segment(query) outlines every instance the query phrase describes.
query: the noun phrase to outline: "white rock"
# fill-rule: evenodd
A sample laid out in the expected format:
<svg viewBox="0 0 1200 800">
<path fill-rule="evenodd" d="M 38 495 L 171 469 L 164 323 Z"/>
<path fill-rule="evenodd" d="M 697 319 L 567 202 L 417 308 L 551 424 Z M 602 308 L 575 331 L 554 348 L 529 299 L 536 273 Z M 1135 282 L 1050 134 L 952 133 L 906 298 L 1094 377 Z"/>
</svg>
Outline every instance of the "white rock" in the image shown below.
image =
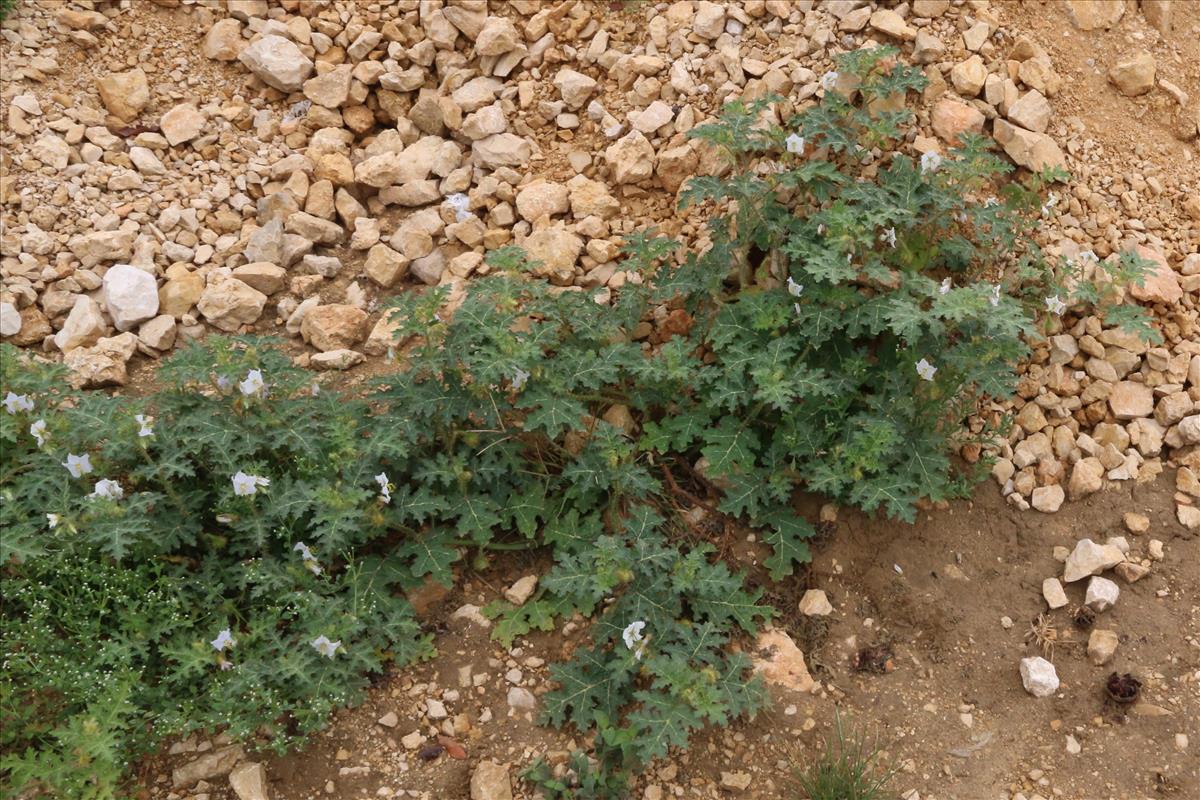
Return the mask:
<svg viewBox="0 0 1200 800">
<path fill-rule="evenodd" d="M 519 579 L 504 592 L 505 599 L 517 606 L 523 605 L 535 591 L 539 578 L 535 575 L 526 575 Z"/>
<path fill-rule="evenodd" d="M 229 777 L 230 786 L 240 800 L 269 800 L 269 793 L 265 767 L 261 764 L 247 761 L 241 763 L 230 772 Z"/>
<path fill-rule="evenodd" d="M 22 325 L 22 319 L 18 310 L 12 303 L 6 302 L 0 302 L 0 336 L 15 336 L 20 332 Z"/>
<path fill-rule="evenodd" d="M 798 609 L 800 613 L 810 616 L 825 616 L 831 614 L 833 610 L 832 606 L 823 590 L 815 589 L 807 590 L 800 601 Z"/>
<path fill-rule="evenodd" d="M 285 92 L 295 92 L 301 90 L 304 80 L 308 78 L 313 69 L 313 64 L 293 42 L 278 35 L 270 34 L 264 36 L 246 48 L 238 57 L 242 63 L 269 86 Z"/>
<path fill-rule="evenodd" d="M 1042 657 L 1027 657 L 1021 659 L 1019 668 L 1024 687 L 1028 692 L 1036 697 L 1042 698 L 1051 696 L 1058 690 L 1060 683 L 1054 665 Z"/>
<path fill-rule="evenodd" d="M 1042 587 L 1042 591 L 1044 598 L 1050 609 L 1055 609 L 1063 607 L 1068 604 L 1068 599 L 1061 583 L 1057 578 L 1048 578 L 1043 581 Z"/>
<path fill-rule="evenodd" d="M 77 298 L 62 328 L 54 337 L 55 346 L 64 353 L 76 348 L 93 344 L 105 333 L 105 323 L 103 315 L 98 304 L 88 296 L 84 295 Z"/>
<path fill-rule="evenodd" d="M 536 699 L 528 689 L 514 686 L 509 689 L 507 695 L 507 701 L 509 706 L 516 709 L 525 709 L 532 710 L 536 708 L 537 704 Z"/>
<path fill-rule="evenodd" d="M 153 275 L 139 268 L 126 264 L 118 264 L 108 270 L 103 279 L 103 296 L 106 307 L 115 327 L 120 331 L 130 330 L 136 325 L 157 315 L 159 307 L 159 300 L 156 281 Z"/>
<path fill-rule="evenodd" d="M 1085 604 L 1096 612 L 1102 612 L 1112 607 L 1118 599 L 1119 593 L 1119 587 L 1114 581 L 1094 575 L 1090 580 L 1087 587 L 1085 598 Z"/>
<path fill-rule="evenodd" d="M 1085 538 L 1080 540 L 1066 561 L 1064 572 L 1063 581 L 1068 583 L 1103 572 L 1124 560 L 1124 555 L 1117 547 L 1108 545 L 1098 545 L 1089 538 Z"/>
</svg>

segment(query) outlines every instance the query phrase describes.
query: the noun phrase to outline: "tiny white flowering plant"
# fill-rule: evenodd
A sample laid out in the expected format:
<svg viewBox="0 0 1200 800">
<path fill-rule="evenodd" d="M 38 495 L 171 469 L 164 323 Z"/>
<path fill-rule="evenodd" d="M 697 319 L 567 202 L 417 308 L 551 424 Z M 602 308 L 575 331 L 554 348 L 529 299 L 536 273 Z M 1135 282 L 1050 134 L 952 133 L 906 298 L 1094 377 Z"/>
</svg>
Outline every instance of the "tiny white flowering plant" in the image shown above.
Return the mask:
<svg viewBox="0 0 1200 800">
<path fill-rule="evenodd" d="M 404 448 L 402 441 L 373 430 L 371 408 L 359 400 L 311 392 L 311 378 L 274 348 L 242 341 L 216 339 L 178 354 L 160 367 L 164 390 L 144 400 L 72 392 L 61 368 L 40 363 L 8 345 L 0 346 L 2 386 L 28 398 L 0 423 L 0 559 L 6 572 L 0 649 L 5 667 L 0 683 L 0 767 L 16 788 L 37 786 L 54 797 L 119 797 L 127 765 L 166 738 L 196 731 L 223 731 L 243 741 L 270 732 L 262 743 L 284 750 L 326 723 L 332 710 L 357 701 L 373 672 L 431 654 L 431 648 L 401 590 L 417 581 L 402 557 L 389 562 L 379 544 L 387 532 L 373 476 Z M 292 547 L 306 540 L 304 559 Z"/>
</svg>

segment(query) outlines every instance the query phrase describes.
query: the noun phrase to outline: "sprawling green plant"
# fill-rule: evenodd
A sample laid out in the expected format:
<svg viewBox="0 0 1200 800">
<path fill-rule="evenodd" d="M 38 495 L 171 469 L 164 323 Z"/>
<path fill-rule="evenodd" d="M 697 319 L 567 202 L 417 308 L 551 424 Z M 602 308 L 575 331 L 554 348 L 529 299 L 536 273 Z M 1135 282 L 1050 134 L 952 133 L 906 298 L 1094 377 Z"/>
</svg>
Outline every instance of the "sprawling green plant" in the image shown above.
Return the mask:
<svg viewBox="0 0 1200 800">
<path fill-rule="evenodd" d="M 0 695 L 2 766 L 14 786 L 38 785 L 63 797 L 112 797 L 130 760 L 170 735 L 220 729 L 245 740 L 263 728 L 279 750 L 324 724 L 334 708 L 351 703 L 386 662 L 404 664 L 431 651 L 402 595 L 390 588 L 407 580 L 397 560 L 371 550 L 389 535 L 388 508 L 372 475 L 402 456 L 403 440 L 376 422 L 365 402 L 315 394 L 313 380 L 274 349 L 219 340 L 212 348 L 193 347 L 164 364 L 160 377 L 169 388 L 146 401 L 69 392 L 62 369 L 34 364 L 7 345 L 0 350 L 0 367 L 9 413 L 0 413 L 0 520 L 4 591 Z"/>
<path fill-rule="evenodd" d="M 882 800 L 893 795 L 887 790 L 897 770 L 882 763 L 881 749 L 877 743 L 869 742 L 862 731 L 847 731 L 840 714 L 835 712 L 834 732 L 825 741 L 823 751 L 815 761 L 797 769 L 796 778 L 807 800 Z"/>
<path fill-rule="evenodd" d="M 590 752 L 574 753 L 564 772 L 536 762 L 526 775 L 551 797 L 620 797 L 630 775 L 701 728 L 759 708 L 764 694 L 735 638 L 753 635 L 771 612 L 716 553 L 749 526 L 772 549 L 763 566 L 777 580 L 807 559 L 812 528 L 789 502 L 799 487 L 908 520 L 917 501 L 963 495 L 975 476 L 956 467 L 952 453 L 971 438 L 962 425 L 982 397 L 1008 394 L 1027 341 L 1071 303 L 1110 305 L 1118 284 L 1140 276 L 1137 260 L 1070 265 L 1047 259 L 1028 237 L 1048 176 L 1000 183 L 1007 168 L 976 137 L 946 157 L 914 160 L 898 151 L 904 95 L 923 81 L 883 49 L 848 54 L 819 104 L 780 127 L 767 100 L 734 106 L 692 135 L 730 155 L 729 175 L 695 180 L 682 199 L 712 206 L 711 234 L 702 253 L 647 232 L 628 237 L 624 267 L 644 277 L 621 288 L 611 307 L 520 275 L 530 265 L 515 247 L 490 254 L 494 275 L 480 280 L 451 314 L 444 288 L 399 298 L 393 316 L 403 367 L 359 399 L 310 391 L 310 379 L 271 349 L 247 340 L 220 340 L 186 350 L 162 366 L 165 391 L 144 402 L 67 393 L 57 371 L 31 367 L 5 348 L 2 380 L 15 399 L 0 419 L 4 597 L 3 766 L 19 786 L 39 781 L 72 795 L 111 796 L 124 761 L 170 734 L 220 727 L 243 739 L 266 725 L 281 748 L 317 726 L 389 660 L 402 664 L 429 651 L 398 591 L 429 577 L 450 585 L 459 561 L 484 570 L 491 551 L 545 546 L 555 561 L 529 602 L 488 606 L 501 643 L 578 614 L 594 618 L 570 660 L 550 670 L 559 687 L 544 696 L 543 720 L 591 737 Z M 1147 329 L 1137 313 L 1113 305 L 1109 318 Z"/>
</svg>

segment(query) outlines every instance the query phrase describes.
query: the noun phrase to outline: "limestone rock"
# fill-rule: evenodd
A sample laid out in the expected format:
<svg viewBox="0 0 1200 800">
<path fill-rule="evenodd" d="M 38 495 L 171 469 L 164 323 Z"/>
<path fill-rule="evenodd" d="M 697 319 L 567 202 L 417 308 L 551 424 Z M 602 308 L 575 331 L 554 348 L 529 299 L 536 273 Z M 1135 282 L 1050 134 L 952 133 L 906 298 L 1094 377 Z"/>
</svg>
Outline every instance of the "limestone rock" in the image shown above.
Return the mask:
<svg viewBox="0 0 1200 800">
<path fill-rule="evenodd" d="M 470 782 L 470 800 L 512 800 L 513 796 L 512 792 L 508 766 L 497 763 L 489 760 L 480 762 L 472 774 Z"/>
<path fill-rule="evenodd" d="M 217 21 L 210 28 L 205 37 L 200 50 L 206 58 L 222 61 L 235 61 L 248 43 L 241 35 L 241 24 L 235 18 L 229 17 Z"/>
<path fill-rule="evenodd" d="M 427 285 L 436 285 L 440 283 L 446 267 L 446 261 L 444 253 L 440 249 L 436 249 L 426 255 L 412 260 L 409 266 L 409 272 L 415 277 Z"/>
<path fill-rule="evenodd" d="M 384 288 L 388 288 L 392 286 L 408 272 L 409 260 L 389 246 L 381 243 L 371 247 L 364 265 L 364 270 L 369 278 Z"/>
<path fill-rule="evenodd" d="M 475 50 L 478 55 L 485 56 L 500 56 L 513 50 L 524 41 L 512 21 L 504 17 L 494 16 L 489 16 L 485 21 L 481 30 L 475 40 Z"/>
<path fill-rule="evenodd" d="M 1087 645 L 1087 651 L 1089 658 L 1094 665 L 1099 666 L 1104 664 L 1111 660 L 1119 643 L 1119 637 L 1115 631 L 1094 629 L 1090 633 Z"/>
<path fill-rule="evenodd" d="M 569 210 L 569 191 L 567 186 L 538 179 L 521 188 L 516 197 L 516 208 L 522 218 L 532 223 L 544 216 L 552 216 L 565 213 Z"/>
<path fill-rule="evenodd" d="M 963 133 L 982 133 L 985 120 L 984 115 L 973 107 L 951 96 L 946 95 L 939 99 L 932 110 L 931 123 L 935 133 L 946 142 L 957 145 L 959 135 Z"/>
<path fill-rule="evenodd" d="M 495 169 L 506 166 L 514 167 L 526 165 L 532 154 L 532 147 L 526 139 L 513 133 L 500 133 L 472 142 L 472 160 L 481 167 L 488 169 Z"/>
<path fill-rule="evenodd" d="M 1160 303 L 1171 305 L 1178 303 L 1183 297 L 1183 290 L 1178 276 L 1167 262 L 1165 256 L 1157 249 L 1137 244 L 1136 251 L 1138 256 L 1153 263 L 1152 267 L 1147 270 L 1141 286 L 1130 284 L 1128 290 L 1133 297 L 1143 302 Z"/>
<path fill-rule="evenodd" d="M 516 581 L 509 588 L 504 591 L 504 598 L 514 605 L 521 606 L 531 597 L 536 588 L 539 578 L 535 575 L 526 575 Z"/>
<path fill-rule="evenodd" d="M 157 315 L 159 307 L 159 301 L 157 285 L 154 276 L 141 269 L 125 264 L 118 264 L 108 270 L 103 279 L 103 298 L 109 315 L 118 331 L 128 331 L 136 325 Z"/>
<path fill-rule="evenodd" d="M 130 230 L 101 231 L 77 235 L 68 240 L 67 246 L 80 261 L 85 269 L 107 261 L 128 261 L 132 255 L 134 234 Z"/>
<path fill-rule="evenodd" d="M 1027 657 L 1020 660 L 1019 669 L 1023 685 L 1027 692 L 1036 697 L 1043 698 L 1051 696 L 1058 690 L 1060 683 L 1053 664 L 1042 657 Z"/>
<path fill-rule="evenodd" d="M 7 302 L 0 302 L 0 336 L 7 337 L 15 336 L 20 333 L 23 321 L 21 315 L 14 304 Z"/>
<path fill-rule="evenodd" d="M 1059 510 L 1065 498 L 1064 490 L 1058 485 L 1043 486 L 1033 489 L 1031 503 L 1034 508 L 1045 513 L 1053 513 Z"/>
<path fill-rule="evenodd" d="M 1088 31 L 1103 28 L 1108 28 L 1120 20 L 1124 13 L 1124 0 L 1066 0 L 1068 15 L 1073 25 L 1080 30 Z"/>
<path fill-rule="evenodd" d="M 1105 611 L 1113 606 L 1119 597 L 1119 588 L 1115 582 L 1099 576 L 1093 576 L 1089 581 L 1085 596 L 1085 604 L 1094 611 L 1099 612 Z"/>
<path fill-rule="evenodd" d="M 175 317 L 169 314 L 161 314 L 145 322 L 139 327 L 137 335 L 139 340 L 148 347 L 159 352 L 167 351 L 174 345 L 177 329 Z"/>
<path fill-rule="evenodd" d="M 773 684 L 798 692 L 811 692 L 815 684 L 807 669 L 803 653 L 785 632 L 768 628 L 761 633 L 755 643 L 753 658 L 753 668 L 756 673 L 760 673 L 768 684 Z"/>
<path fill-rule="evenodd" d="M 697 36 L 711 40 L 718 38 L 725 30 L 726 11 L 723 5 L 705 0 L 701 0 L 696 7 L 695 13 L 692 19 L 692 30 Z"/>
<path fill-rule="evenodd" d="M 1152 389 L 1144 384 L 1131 381 L 1120 381 L 1114 385 L 1108 397 L 1108 403 L 1114 415 L 1120 420 L 1129 420 L 1142 417 L 1150 417 L 1154 410 L 1154 398 Z"/>
<path fill-rule="evenodd" d="M 1061 582 L 1056 578 L 1046 578 L 1042 584 L 1042 590 L 1043 596 L 1048 606 L 1052 610 L 1066 606 L 1069 602 Z"/>
<path fill-rule="evenodd" d="M 147 76 L 142 69 L 134 69 L 125 72 L 108 74 L 96 80 L 96 86 L 103 104 L 110 114 L 127 123 L 134 121 L 145 107 L 149 104 L 150 96 Z"/>
<path fill-rule="evenodd" d="M 817 589 L 808 589 L 802 597 L 798 608 L 799 612 L 807 616 L 827 616 L 833 612 L 833 608 L 824 591 Z"/>
<path fill-rule="evenodd" d="M 585 245 L 580 237 L 561 227 L 555 227 L 537 231 L 527 236 L 523 244 L 531 262 L 537 262 L 534 268 L 534 274 L 546 278 L 559 285 L 569 285 L 573 279 L 576 262 Z"/>
<path fill-rule="evenodd" d="M 244 757 L 244 749 L 239 745 L 232 745 L 214 750 L 201 756 L 193 761 L 174 770 L 172 774 L 173 787 L 177 789 L 188 787 L 202 780 L 210 780 L 230 773 L 236 763 Z"/>
<path fill-rule="evenodd" d="M 1087 538 L 1082 538 L 1067 559 L 1064 568 L 1063 581 L 1069 583 L 1098 574 L 1124 561 L 1124 555 L 1118 547 L 1111 545 L 1100 545 Z"/>
<path fill-rule="evenodd" d="M 348 64 L 343 64 L 303 82 L 303 91 L 306 98 L 316 104 L 331 109 L 338 108 L 347 103 L 350 93 L 353 67 Z"/>
<path fill-rule="evenodd" d="M 301 90 L 304 80 L 308 78 L 313 69 L 313 62 L 290 40 L 274 34 L 268 34 L 263 36 L 244 49 L 238 58 L 246 67 L 268 85 L 283 92 L 295 92 Z"/>
<path fill-rule="evenodd" d="M 185 268 L 181 268 L 173 276 L 168 269 L 168 279 L 159 289 L 159 297 L 160 311 L 176 318 L 182 317 L 198 302 L 205 289 L 204 279 L 198 274 L 188 272 Z"/>
<path fill-rule="evenodd" d="M 1142 50 L 1128 57 L 1120 59 L 1109 72 L 1109 80 L 1125 95 L 1131 97 L 1142 95 L 1153 89 L 1155 83 L 1156 67 L 1154 58 L 1148 51 Z"/>
<path fill-rule="evenodd" d="M 637 131 L 631 131 L 609 146 L 605 152 L 605 158 L 611 172 L 613 183 L 617 185 L 637 183 L 652 177 L 655 152 L 653 148 L 643 134 Z"/>
<path fill-rule="evenodd" d="M 955 65 L 951 70 L 950 75 L 951 81 L 957 92 L 966 97 L 976 97 L 982 89 L 987 77 L 987 70 L 981 57 L 977 55 L 973 55 L 966 60 Z"/>
<path fill-rule="evenodd" d="M 597 83 L 593 78 L 569 68 L 559 69 L 554 79 L 554 85 L 558 90 L 563 101 L 569 109 L 576 110 L 582 107 L 596 89 Z"/>
<path fill-rule="evenodd" d="M 364 354 L 350 349 L 342 348 L 313 354 L 309 361 L 311 368 L 322 371 L 335 370 L 345 370 L 362 363 L 365 359 Z"/>
<path fill-rule="evenodd" d="M 270 800 L 265 768 L 262 764 L 248 761 L 240 764 L 229 773 L 229 783 L 239 800 Z"/>
<path fill-rule="evenodd" d="M 364 339 L 366 335 L 367 313 L 361 309 L 351 305 L 341 304 L 330 304 L 313 307 L 305 316 L 300 328 L 302 337 L 315 348 L 324 352 L 341 349 L 349 349 Z"/>
<path fill-rule="evenodd" d="M 1051 167 L 1067 168 L 1065 157 L 1055 141 L 1045 134 L 1032 131 L 1013 125 L 1003 120 L 998 119 L 994 121 L 993 134 L 996 140 L 1015 163 L 1036 172 Z"/>
<path fill-rule="evenodd" d="M 1103 486 L 1104 466 L 1096 457 L 1087 457 L 1079 460 L 1073 467 L 1068 486 L 1068 495 L 1072 500 L 1076 500 L 1100 490 Z"/>
<path fill-rule="evenodd" d="M 234 332 L 242 325 L 246 325 L 256 322 L 261 315 L 267 301 L 267 296 L 240 280 L 228 278 L 206 288 L 197 303 L 197 308 L 208 322 L 223 331 Z"/>
<path fill-rule="evenodd" d="M 1025 93 L 1017 101 L 1009 107 L 1007 115 L 1008 119 L 1020 127 L 1039 133 L 1044 133 L 1049 123 L 1052 113 L 1049 103 L 1043 94 L 1035 89 Z"/>
<path fill-rule="evenodd" d="M 233 277 L 247 284 L 262 293 L 269 296 L 279 291 L 284 287 L 287 277 L 287 271 L 281 267 L 267 262 L 254 262 L 236 267 L 233 271 Z"/>
<path fill-rule="evenodd" d="M 105 321 L 98 304 L 88 296 L 82 294 L 76 300 L 62 328 L 54 337 L 55 346 L 65 354 L 75 348 L 93 344 L 102 336 L 105 330 Z"/>
</svg>

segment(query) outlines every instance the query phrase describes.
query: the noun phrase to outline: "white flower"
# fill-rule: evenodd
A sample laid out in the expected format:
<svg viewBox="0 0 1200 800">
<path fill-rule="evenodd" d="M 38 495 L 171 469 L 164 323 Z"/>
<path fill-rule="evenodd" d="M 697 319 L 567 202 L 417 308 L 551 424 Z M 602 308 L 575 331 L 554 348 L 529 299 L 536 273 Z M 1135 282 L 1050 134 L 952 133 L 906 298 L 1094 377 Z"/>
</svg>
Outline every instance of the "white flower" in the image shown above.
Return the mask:
<svg viewBox="0 0 1200 800">
<path fill-rule="evenodd" d="M 512 387 L 514 391 L 520 391 L 523 386 L 530 377 L 530 373 L 520 368 L 516 368 L 514 376 L 512 379 Z"/>
<path fill-rule="evenodd" d="M 320 654 L 332 659 L 338 649 L 342 647 L 340 640 L 336 641 L 330 641 L 326 635 L 320 635 L 310 643 Z"/>
<path fill-rule="evenodd" d="M 1001 291 L 1001 285 L 997 283 L 993 285 L 991 293 L 989 297 L 989 303 L 994 307 L 999 306 Z"/>
<path fill-rule="evenodd" d="M 837 71 L 828 71 L 820 79 L 821 86 L 827 91 L 832 91 L 835 87 L 840 76 Z"/>
<path fill-rule="evenodd" d="M 385 472 L 382 472 L 374 477 L 375 481 L 380 485 L 380 496 L 384 503 L 390 503 L 391 498 L 390 491 L 390 483 L 388 477 Z"/>
<path fill-rule="evenodd" d="M 937 370 L 938 369 L 926 360 L 923 357 L 916 365 L 916 370 L 918 374 L 923 380 L 932 381 Z"/>
<path fill-rule="evenodd" d="M 881 241 L 888 243 L 890 247 L 894 249 L 896 246 L 896 232 L 894 227 L 889 227 L 880 237 Z"/>
<path fill-rule="evenodd" d="M 935 172 L 939 169 L 942 163 L 942 158 L 938 153 L 931 151 L 923 154 L 920 160 L 920 168 L 922 173 Z"/>
<path fill-rule="evenodd" d="M 34 407 L 33 401 L 26 395 L 17 395 L 10 391 L 7 394 L 3 402 L 5 409 L 9 415 L 13 415 L 20 411 L 32 411 Z"/>
<path fill-rule="evenodd" d="M 94 498 L 101 498 L 115 500 L 119 500 L 123 498 L 124 494 L 122 487 L 115 481 L 108 479 L 102 479 L 95 484 L 94 491 L 87 497 Z"/>
<path fill-rule="evenodd" d="M 787 152 L 795 154 L 803 154 L 805 147 L 805 138 L 793 133 L 786 137 L 785 143 Z"/>
<path fill-rule="evenodd" d="M 30 435 L 34 436 L 37 440 L 39 448 L 43 446 L 48 435 L 47 430 L 47 425 L 44 419 L 38 419 L 30 425 L 29 430 Z"/>
<path fill-rule="evenodd" d="M 1049 198 L 1041 207 L 1041 212 L 1043 216 L 1048 215 L 1053 208 L 1057 205 L 1059 197 L 1053 192 L 1049 194 Z"/>
<path fill-rule="evenodd" d="M 218 376 L 216 381 L 219 389 L 224 392 L 229 390 L 232 386 L 232 382 L 227 376 Z"/>
<path fill-rule="evenodd" d="M 62 462 L 63 466 L 67 468 L 73 478 L 77 478 L 81 477 L 92 472 L 93 468 L 90 462 L 90 456 L 86 454 L 79 456 L 72 454 L 68 454 L 66 462 Z"/>
<path fill-rule="evenodd" d="M 444 202 L 450 206 L 455 212 L 456 222 L 463 222 L 473 217 L 469 210 L 470 201 L 468 196 L 463 193 L 457 193 L 449 195 L 445 198 Z"/>
<path fill-rule="evenodd" d="M 224 657 L 219 657 L 218 664 L 219 668 L 223 671 L 229 670 L 233 668 L 233 664 L 225 659 Z"/>
<path fill-rule="evenodd" d="M 792 304 L 797 315 L 802 315 L 802 308 L 798 302 Z"/>
<path fill-rule="evenodd" d="M 294 545 L 293 550 L 300 552 L 305 567 L 315 575 L 322 575 L 322 568 L 311 551 L 304 542 L 298 542 Z"/>
<path fill-rule="evenodd" d="M 249 371 L 245 379 L 238 384 L 238 388 L 244 396 L 253 396 L 251 395 L 264 396 L 265 384 L 260 370 L 255 369 Z"/>
<path fill-rule="evenodd" d="M 233 647 L 236 643 L 231 633 L 230 629 L 227 628 L 219 632 L 218 636 L 210 642 L 213 648 L 218 651 L 223 651 L 227 648 Z"/>
<path fill-rule="evenodd" d="M 135 415 L 135 420 L 140 426 L 138 433 L 139 438 L 143 438 L 153 436 L 152 419 L 146 415 L 140 414 Z"/>
<path fill-rule="evenodd" d="M 1047 310 L 1056 315 L 1060 315 L 1067 309 L 1067 304 L 1060 299 L 1058 295 L 1054 295 L 1045 298 L 1045 302 Z"/>
<path fill-rule="evenodd" d="M 819 223 L 817 229 L 818 235 L 824 235 L 825 231 L 826 231 L 826 227 L 824 223 Z"/>
<path fill-rule="evenodd" d="M 54 529 L 59 523 L 61 518 L 59 514 L 53 513 L 47 513 L 46 516 L 49 529 Z"/>
<path fill-rule="evenodd" d="M 317 397 L 320 393 L 320 387 L 318 383 L 314 382 L 311 387 L 310 391 L 312 397 Z"/>
<path fill-rule="evenodd" d="M 622 632 L 622 638 L 627 648 L 632 650 L 635 649 L 635 644 L 642 643 L 636 649 L 634 654 L 636 659 L 641 659 L 644 648 L 644 636 L 643 632 L 647 623 L 643 621 L 636 621 L 629 624 Z"/>
<path fill-rule="evenodd" d="M 986 198 L 983 205 L 986 208 L 994 207 L 999 205 L 999 201 L 997 197 L 993 196 L 988 196 L 990 197 Z"/>
<path fill-rule="evenodd" d="M 1081 262 L 1090 261 L 1097 264 L 1099 260 L 1095 253 L 1091 250 L 1080 251 L 1078 255 Z"/>
<path fill-rule="evenodd" d="M 245 473 L 239 470 L 231 479 L 235 494 L 239 496 L 247 496 L 256 494 L 258 487 L 267 487 L 270 483 L 269 479 L 259 476 L 245 474 Z"/>
<path fill-rule="evenodd" d="M 796 283 L 790 275 L 787 280 L 787 288 L 790 295 L 794 297 L 799 297 L 802 295 L 804 287 L 800 284 Z"/>
<path fill-rule="evenodd" d="M 952 287 L 952 279 L 949 277 L 945 277 L 939 286 L 938 290 L 939 294 L 943 295 L 948 294 Z"/>
</svg>

